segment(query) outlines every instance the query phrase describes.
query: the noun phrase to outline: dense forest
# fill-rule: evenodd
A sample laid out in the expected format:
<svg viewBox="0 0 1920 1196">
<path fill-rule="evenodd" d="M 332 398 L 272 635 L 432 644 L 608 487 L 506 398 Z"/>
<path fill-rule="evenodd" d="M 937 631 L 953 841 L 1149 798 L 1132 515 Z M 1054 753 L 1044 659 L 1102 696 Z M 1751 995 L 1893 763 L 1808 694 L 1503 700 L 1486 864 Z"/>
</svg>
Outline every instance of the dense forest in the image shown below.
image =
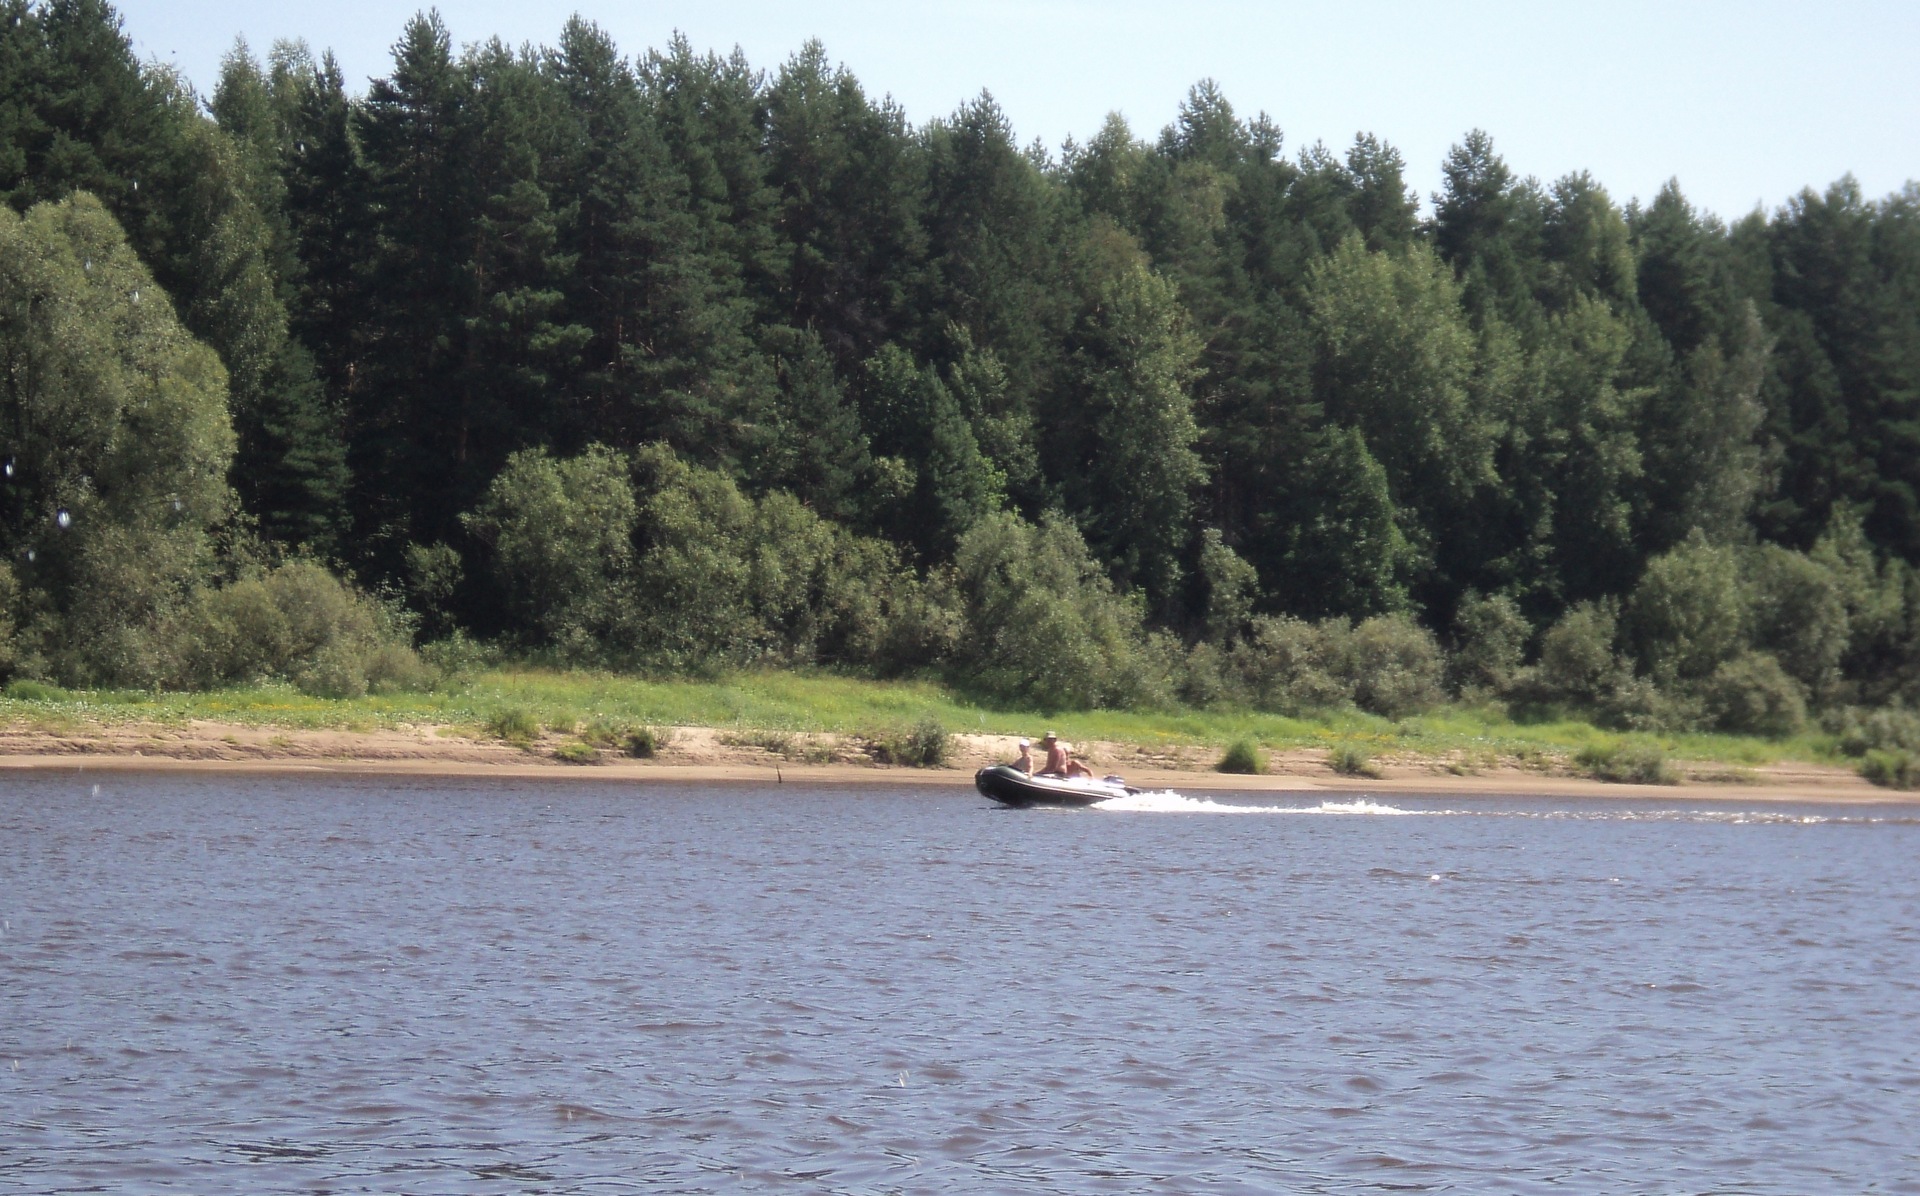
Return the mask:
<svg viewBox="0 0 1920 1196">
<path fill-rule="evenodd" d="M 631 58 L 579 18 L 550 47 L 456 46 L 435 14 L 406 23 L 388 75 L 355 93 L 331 58 L 282 42 L 262 60 L 236 45 L 210 98 L 133 52 L 104 0 L 4 0 L 0 40 L 0 354 L 5 360 L 0 669 L 86 685 L 208 685 L 278 676 L 324 693 L 420 683 L 436 662 L 479 651 L 654 672 L 781 664 L 944 675 L 978 696 L 1045 705 L 1193 703 L 1405 712 L 1445 696 L 1579 712 L 1614 725 L 1788 733 L 1814 712 L 1920 704 L 1920 186 L 1873 200 L 1849 178 L 1728 224 L 1690 205 L 1677 184 L 1624 209 L 1584 172 L 1547 184 L 1516 174 L 1479 130 L 1455 145 L 1424 216 L 1394 148 L 1373 136 L 1290 151 L 1266 115 L 1247 119 L 1203 81 L 1153 140 L 1113 116 L 1085 144 L 1023 145 L 989 95 L 918 126 L 810 43 L 772 71 L 676 42 Z"/>
</svg>

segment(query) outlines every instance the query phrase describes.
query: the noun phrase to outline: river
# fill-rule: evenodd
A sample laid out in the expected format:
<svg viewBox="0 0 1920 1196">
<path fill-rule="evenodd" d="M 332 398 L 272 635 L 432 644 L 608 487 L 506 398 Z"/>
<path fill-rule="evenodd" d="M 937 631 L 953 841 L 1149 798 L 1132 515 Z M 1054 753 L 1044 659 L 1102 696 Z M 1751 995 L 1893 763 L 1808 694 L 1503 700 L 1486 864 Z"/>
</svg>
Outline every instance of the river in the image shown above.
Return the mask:
<svg viewBox="0 0 1920 1196">
<path fill-rule="evenodd" d="M 1115 809 L 1006 811 L 959 787 L 746 787 L 70 773 L 0 781 L 0 1191 L 610 1192 L 1920 1192 L 1920 810 L 1910 806 L 1744 806 L 1667 797 L 1602 801 L 1264 795 L 1135 798 Z"/>
</svg>

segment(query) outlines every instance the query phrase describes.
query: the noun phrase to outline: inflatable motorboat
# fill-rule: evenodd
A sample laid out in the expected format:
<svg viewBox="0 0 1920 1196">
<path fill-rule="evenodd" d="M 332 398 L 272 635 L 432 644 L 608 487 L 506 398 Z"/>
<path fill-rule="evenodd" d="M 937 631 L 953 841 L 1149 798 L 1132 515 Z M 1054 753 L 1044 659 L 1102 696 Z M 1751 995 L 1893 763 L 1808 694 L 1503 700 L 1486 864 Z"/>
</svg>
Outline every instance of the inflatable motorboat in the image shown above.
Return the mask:
<svg viewBox="0 0 1920 1196">
<path fill-rule="evenodd" d="M 975 784 L 980 793 L 1008 806 L 1025 808 L 1038 805 L 1083 806 L 1140 792 L 1117 777 L 1100 779 L 1085 777 L 1067 778 L 1031 775 L 1009 765 L 983 767 L 976 773 Z"/>
</svg>

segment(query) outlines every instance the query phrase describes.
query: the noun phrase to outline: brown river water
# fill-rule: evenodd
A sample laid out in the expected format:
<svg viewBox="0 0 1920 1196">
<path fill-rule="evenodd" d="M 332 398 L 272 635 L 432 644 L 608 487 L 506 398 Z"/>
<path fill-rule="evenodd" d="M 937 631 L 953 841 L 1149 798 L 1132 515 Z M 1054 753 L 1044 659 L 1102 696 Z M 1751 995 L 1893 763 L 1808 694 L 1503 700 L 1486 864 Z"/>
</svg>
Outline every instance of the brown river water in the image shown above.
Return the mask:
<svg viewBox="0 0 1920 1196">
<path fill-rule="evenodd" d="M 1820 1193 L 1920 1191 L 1920 810 L 1901 806 L 1748 808 L 1669 797 L 1616 801 L 1261 795 L 1139 798 L 1097 810 L 1001 810 L 966 789 L 669 786 L 61 774 L 0 782 L 0 1192 L 1451 1192 Z"/>
</svg>

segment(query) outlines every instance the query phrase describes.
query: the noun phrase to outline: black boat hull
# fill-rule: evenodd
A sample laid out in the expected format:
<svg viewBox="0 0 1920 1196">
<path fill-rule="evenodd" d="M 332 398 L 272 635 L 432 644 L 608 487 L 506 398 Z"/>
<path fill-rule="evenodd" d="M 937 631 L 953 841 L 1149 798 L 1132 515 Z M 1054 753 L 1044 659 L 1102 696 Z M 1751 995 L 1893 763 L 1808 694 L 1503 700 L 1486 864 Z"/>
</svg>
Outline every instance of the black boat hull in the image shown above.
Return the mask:
<svg viewBox="0 0 1920 1196">
<path fill-rule="evenodd" d="M 1087 806 L 1136 791 L 1118 783 L 1085 779 L 1064 779 L 1032 776 L 1006 765 L 996 765 L 981 769 L 976 773 L 975 784 L 981 794 L 1008 806 L 1023 808 L 1042 805 L 1063 806 Z"/>
</svg>

